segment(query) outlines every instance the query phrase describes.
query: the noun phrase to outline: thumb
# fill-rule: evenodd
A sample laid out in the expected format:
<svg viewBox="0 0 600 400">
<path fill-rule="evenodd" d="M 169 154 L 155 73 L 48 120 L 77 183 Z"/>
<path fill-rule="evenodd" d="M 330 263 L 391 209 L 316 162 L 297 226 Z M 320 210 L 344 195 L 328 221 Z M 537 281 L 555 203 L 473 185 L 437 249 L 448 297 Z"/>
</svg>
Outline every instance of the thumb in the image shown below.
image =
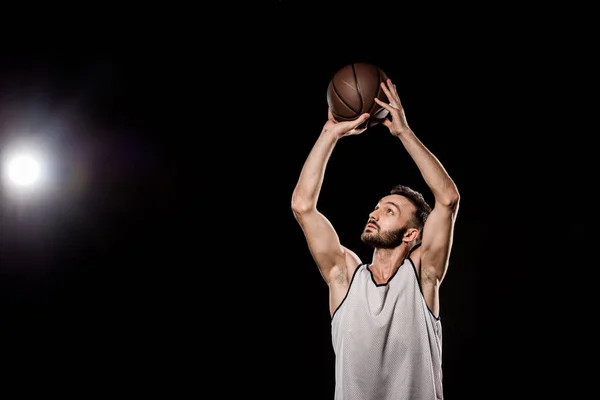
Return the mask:
<svg viewBox="0 0 600 400">
<path fill-rule="evenodd" d="M 370 114 L 368 113 L 364 113 L 354 120 L 345 122 L 349 128 L 355 128 L 360 125 L 366 121 L 370 118 Z"/>
<path fill-rule="evenodd" d="M 389 119 L 385 118 L 381 121 L 382 124 L 388 128 L 391 128 L 393 123 Z"/>
</svg>

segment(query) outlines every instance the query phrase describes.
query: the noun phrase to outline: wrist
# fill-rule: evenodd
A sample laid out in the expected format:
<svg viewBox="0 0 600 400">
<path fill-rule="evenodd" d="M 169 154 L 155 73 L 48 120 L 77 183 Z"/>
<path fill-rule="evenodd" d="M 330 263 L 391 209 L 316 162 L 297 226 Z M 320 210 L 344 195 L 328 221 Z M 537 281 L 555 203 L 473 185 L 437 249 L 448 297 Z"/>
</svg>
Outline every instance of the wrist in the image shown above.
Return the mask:
<svg viewBox="0 0 600 400">
<path fill-rule="evenodd" d="M 406 138 L 412 136 L 414 136 L 414 132 L 409 128 L 405 128 L 407 129 L 404 129 L 394 132 L 393 135 L 400 139 Z"/>
<path fill-rule="evenodd" d="M 327 140 L 336 141 L 340 139 L 343 135 L 342 135 L 338 132 L 336 132 L 336 130 L 329 127 L 330 128 L 325 128 L 321 131 L 321 135 L 320 136 Z"/>
</svg>

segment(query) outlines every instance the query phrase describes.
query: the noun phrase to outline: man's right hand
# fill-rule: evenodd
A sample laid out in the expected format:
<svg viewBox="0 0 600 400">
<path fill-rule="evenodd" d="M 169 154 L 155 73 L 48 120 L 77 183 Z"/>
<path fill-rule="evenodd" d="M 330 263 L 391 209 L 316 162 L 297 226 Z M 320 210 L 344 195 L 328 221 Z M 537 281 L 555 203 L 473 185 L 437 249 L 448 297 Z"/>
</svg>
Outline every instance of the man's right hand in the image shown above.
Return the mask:
<svg viewBox="0 0 600 400">
<path fill-rule="evenodd" d="M 362 124 L 369 119 L 370 115 L 367 113 L 362 114 L 361 116 L 354 120 L 350 121 L 341 121 L 339 122 L 335 120 L 330 109 L 328 109 L 328 119 L 323 128 L 323 132 L 328 132 L 332 134 L 337 138 L 340 138 L 344 136 L 357 135 L 363 133 L 367 128 L 367 124 Z"/>
</svg>

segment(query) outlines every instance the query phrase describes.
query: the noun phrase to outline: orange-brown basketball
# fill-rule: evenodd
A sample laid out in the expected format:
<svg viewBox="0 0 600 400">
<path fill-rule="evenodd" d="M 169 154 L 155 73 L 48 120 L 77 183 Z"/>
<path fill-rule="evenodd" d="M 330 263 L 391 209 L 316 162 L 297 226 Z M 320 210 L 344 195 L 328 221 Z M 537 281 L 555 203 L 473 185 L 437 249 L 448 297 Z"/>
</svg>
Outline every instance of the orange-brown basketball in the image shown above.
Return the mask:
<svg viewBox="0 0 600 400">
<path fill-rule="evenodd" d="M 380 122 L 387 116 L 388 112 L 375 102 L 375 97 L 386 103 L 390 103 L 380 84 L 388 78 L 382 69 L 377 66 L 367 63 L 357 62 L 344 66 L 335 73 L 330 81 L 327 91 L 327 101 L 332 114 L 336 121 L 345 121 L 354 120 L 364 113 L 368 113 L 372 116 L 367 122 L 367 126 L 373 126 Z"/>
</svg>

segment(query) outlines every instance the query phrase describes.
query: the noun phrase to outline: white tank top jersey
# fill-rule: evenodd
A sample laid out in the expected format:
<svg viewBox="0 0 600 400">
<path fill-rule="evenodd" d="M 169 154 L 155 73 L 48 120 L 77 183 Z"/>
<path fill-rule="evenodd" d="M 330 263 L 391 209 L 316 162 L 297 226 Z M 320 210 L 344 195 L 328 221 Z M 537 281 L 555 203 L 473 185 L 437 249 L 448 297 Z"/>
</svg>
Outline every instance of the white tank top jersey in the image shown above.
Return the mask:
<svg viewBox="0 0 600 400">
<path fill-rule="evenodd" d="M 331 317 L 332 339 L 335 356 L 335 400 L 443 400 L 442 377 L 442 330 L 440 318 L 433 315 L 425 302 L 413 262 L 408 257 L 386 284 L 376 284 L 367 264 L 360 264 L 354 273 L 347 295 Z"/>
</svg>

